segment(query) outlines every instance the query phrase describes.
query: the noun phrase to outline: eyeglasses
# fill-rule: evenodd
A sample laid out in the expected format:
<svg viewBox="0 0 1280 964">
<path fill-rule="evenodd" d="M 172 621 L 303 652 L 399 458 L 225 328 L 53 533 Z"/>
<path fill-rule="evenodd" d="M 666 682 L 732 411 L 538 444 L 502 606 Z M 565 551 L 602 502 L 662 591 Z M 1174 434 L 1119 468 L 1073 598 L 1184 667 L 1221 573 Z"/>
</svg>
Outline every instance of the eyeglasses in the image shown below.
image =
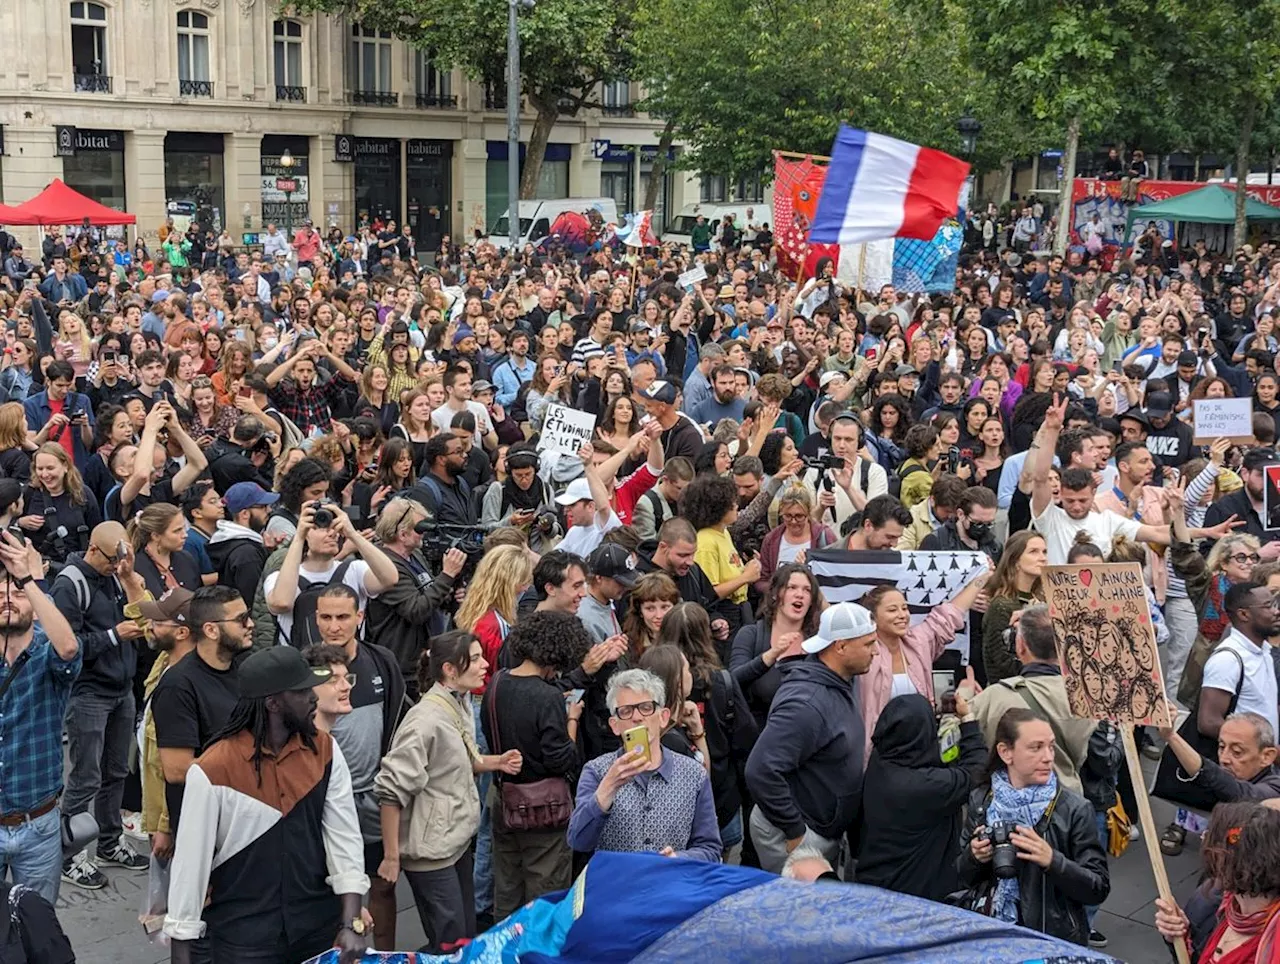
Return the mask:
<svg viewBox="0 0 1280 964">
<path fill-rule="evenodd" d="M 620 705 L 615 709 L 614 714 L 619 720 L 626 721 L 632 720 L 637 715 L 642 718 L 651 717 L 659 705 L 654 701 L 645 701 L 636 704 L 626 705 Z"/>
<path fill-rule="evenodd" d="M 1257 564 L 1262 560 L 1258 553 L 1249 553 L 1239 552 L 1233 554 L 1228 557 L 1230 560 L 1239 564 L 1244 564 L 1248 563 Z"/>
<path fill-rule="evenodd" d="M 252 618 L 250 612 L 246 611 L 236 616 L 211 621 L 217 623 L 235 622 L 244 627 L 252 626 Z"/>
<path fill-rule="evenodd" d="M 355 687 L 357 678 L 356 674 L 348 673 L 346 676 L 342 675 L 334 674 L 324 681 L 325 684 L 339 685 L 344 684 L 351 688 Z"/>
</svg>

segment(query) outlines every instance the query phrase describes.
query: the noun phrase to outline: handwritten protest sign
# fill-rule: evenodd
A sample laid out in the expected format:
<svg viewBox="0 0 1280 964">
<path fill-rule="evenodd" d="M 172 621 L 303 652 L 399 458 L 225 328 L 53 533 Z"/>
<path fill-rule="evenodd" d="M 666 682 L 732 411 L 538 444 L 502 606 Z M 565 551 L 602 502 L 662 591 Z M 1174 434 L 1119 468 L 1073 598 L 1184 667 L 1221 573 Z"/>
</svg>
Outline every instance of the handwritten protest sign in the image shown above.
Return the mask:
<svg viewBox="0 0 1280 964">
<path fill-rule="evenodd" d="M 594 431 L 596 418 L 592 413 L 581 412 L 560 404 L 553 403 L 548 405 L 538 447 L 539 451 L 551 450 L 575 455 L 583 444 L 591 441 Z"/>
<path fill-rule="evenodd" d="M 706 279 L 707 275 L 705 265 L 699 264 L 693 268 L 680 274 L 678 278 L 678 282 L 680 286 L 686 289 L 691 289 L 696 284 Z"/>
<path fill-rule="evenodd" d="M 1044 574 L 1046 597 L 1072 715 L 1088 719 L 1108 719 L 1120 725 L 1165 725 L 1162 678 L 1154 631 L 1140 563 L 1118 563 L 1046 567 Z"/>
<path fill-rule="evenodd" d="M 1280 528 L 1280 465 L 1264 465 L 1263 470 L 1264 477 L 1263 496 L 1263 513 L 1264 529 L 1272 531 Z"/>
<path fill-rule="evenodd" d="M 1227 438 L 1236 443 L 1253 443 L 1252 418 L 1253 414 L 1252 399 L 1246 398 L 1197 399 L 1193 401 L 1194 445 L 1209 444 L 1219 438 Z"/>
</svg>

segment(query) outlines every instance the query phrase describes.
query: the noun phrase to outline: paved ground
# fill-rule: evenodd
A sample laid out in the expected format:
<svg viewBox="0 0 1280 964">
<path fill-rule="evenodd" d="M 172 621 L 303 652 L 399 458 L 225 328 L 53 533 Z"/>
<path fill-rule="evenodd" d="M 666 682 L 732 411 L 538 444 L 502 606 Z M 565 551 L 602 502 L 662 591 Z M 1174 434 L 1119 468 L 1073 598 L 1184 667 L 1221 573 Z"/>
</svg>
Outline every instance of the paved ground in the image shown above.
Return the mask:
<svg viewBox="0 0 1280 964">
<path fill-rule="evenodd" d="M 112 868 L 103 868 L 111 882 L 105 890 L 88 892 L 63 884 L 57 912 L 81 962 L 127 962 L 131 964 L 161 964 L 168 961 L 168 950 L 148 944 L 136 920 L 148 881 L 145 873 L 134 874 Z M 1145 843 L 1134 842 L 1124 856 L 1111 863 L 1111 893 L 1095 924 L 1111 940 L 1107 952 L 1130 964 L 1166 964 L 1172 959 L 1153 927 L 1155 884 L 1147 859 Z M 1182 856 L 1166 859 L 1167 871 L 1176 896 L 1183 900 L 1197 884 L 1200 863 L 1197 839 L 1190 838 Z M 425 940 L 408 887 L 402 880 L 399 893 L 398 948 L 415 949 Z M 1162 801 L 1152 800 L 1156 824 L 1162 828 L 1172 816 L 1172 809 Z M 1154 771 L 1154 763 L 1143 760 L 1149 780 Z"/>
</svg>

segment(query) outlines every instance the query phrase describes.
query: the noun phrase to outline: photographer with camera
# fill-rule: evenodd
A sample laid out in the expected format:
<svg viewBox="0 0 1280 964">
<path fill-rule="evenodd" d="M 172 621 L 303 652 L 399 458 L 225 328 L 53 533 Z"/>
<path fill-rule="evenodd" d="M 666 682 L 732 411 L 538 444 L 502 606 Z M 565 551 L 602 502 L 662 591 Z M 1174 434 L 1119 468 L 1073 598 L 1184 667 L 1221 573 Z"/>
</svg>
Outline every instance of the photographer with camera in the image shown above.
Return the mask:
<svg viewBox="0 0 1280 964">
<path fill-rule="evenodd" d="M 834 416 L 829 429 L 829 452 L 805 460 L 807 470 L 803 478 L 817 493 L 817 506 L 821 513 L 820 521 L 827 522 L 837 531 L 850 516 L 863 510 L 870 499 L 888 492 L 887 474 L 874 458 L 867 458 L 863 446 L 863 426 L 853 412 L 844 412 Z"/>
<path fill-rule="evenodd" d="M 1106 857 L 1095 826 L 1093 807 L 1079 792 L 1060 785 L 1055 769 L 1055 728 L 1028 708 L 1009 708 L 996 723 L 988 783 L 975 789 L 969 797 L 967 821 L 960 837 L 961 851 L 955 863 L 961 886 L 968 888 L 962 906 L 1005 922 L 1018 924 L 1085 946 L 1090 936 L 1084 907 L 1103 903 L 1111 889 Z"/>
<path fill-rule="evenodd" d="M 0 532 L 0 639 L 4 647 L 4 713 L 0 720 L 0 771 L 7 775 L 0 789 L 0 820 L 6 828 L 6 845 L 0 860 L 0 878 L 11 876 L 14 884 L 30 887 L 51 903 L 58 899 L 62 858 L 62 822 L 59 798 L 63 791 L 64 763 L 61 732 L 72 689 L 82 666 L 81 643 L 54 601 L 42 591 L 37 580 L 42 573 L 42 561 L 30 543 L 24 545 L 12 532 Z"/>
<path fill-rule="evenodd" d="M 423 536 L 416 528 L 427 516 L 420 503 L 399 496 L 389 501 L 380 513 L 375 530 L 375 539 L 395 567 L 397 580 L 368 603 L 366 614 L 367 637 L 394 653 L 413 699 L 417 697 L 417 666 L 431 621 L 438 618 L 453 598 L 457 580 L 468 560 L 462 549 L 452 548 L 445 552 L 438 573 L 432 573 L 422 552 Z"/>
<path fill-rule="evenodd" d="M 399 577 L 395 565 L 387 555 L 355 530 L 348 515 L 333 501 L 321 500 L 307 503 L 302 507 L 296 532 L 279 570 L 264 577 L 263 589 L 268 608 L 276 618 L 280 642 L 300 648 L 322 641 L 315 623 L 316 599 L 325 586 L 340 582 L 354 590 L 359 598 L 359 610 L 366 610 L 369 600 L 395 585 Z M 343 539 L 349 540 L 360 558 L 339 560 Z"/>
<path fill-rule="evenodd" d="M 268 491 L 272 489 L 274 461 L 270 445 L 276 440 L 265 428 L 260 419 L 253 415 L 243 415 L 236 422 L 228 441 L 215 442 L 207 454 L 210 475 L 217 490 L 225 494 L 234 484 L 244 482 L 255 483 Z"/>
<path fill-rule="evenodd" d="M 92 405 L 88 396 L 75 392 L 75 372 L 71 362 L 56 358 L 45 369 L 45 391 L 29 397 L 23 403 L 30 441 L 38 447 L 49 441 L 60 444 L 81 471 L 90 459 L 95 421 Z"/>
</svg>

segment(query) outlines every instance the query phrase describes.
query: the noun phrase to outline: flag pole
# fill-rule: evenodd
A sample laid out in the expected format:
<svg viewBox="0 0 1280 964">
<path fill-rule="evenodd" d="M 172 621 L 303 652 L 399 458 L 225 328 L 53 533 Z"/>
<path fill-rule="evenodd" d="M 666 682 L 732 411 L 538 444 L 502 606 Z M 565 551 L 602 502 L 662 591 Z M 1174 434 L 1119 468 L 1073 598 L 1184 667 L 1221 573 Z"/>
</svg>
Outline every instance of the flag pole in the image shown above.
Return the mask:
<svg viewBox="0 0 1280 964">
<path fill-rule="evenodd" d="M 809 160 L 814 162 L 827 163 L 831 160 L 830 156 L 775 150 L 774 153 L 775 157 L 780 157 L 790 159 L 805 160 Z"/>
<path fill-rule="evenodd" d="M 866 242 L 863 242 L 860 247 L 859 264 L 858 268 L 855 298 L 860 296 L 863 289 L 863 282 L 866 258 Z"/>
</svg>

